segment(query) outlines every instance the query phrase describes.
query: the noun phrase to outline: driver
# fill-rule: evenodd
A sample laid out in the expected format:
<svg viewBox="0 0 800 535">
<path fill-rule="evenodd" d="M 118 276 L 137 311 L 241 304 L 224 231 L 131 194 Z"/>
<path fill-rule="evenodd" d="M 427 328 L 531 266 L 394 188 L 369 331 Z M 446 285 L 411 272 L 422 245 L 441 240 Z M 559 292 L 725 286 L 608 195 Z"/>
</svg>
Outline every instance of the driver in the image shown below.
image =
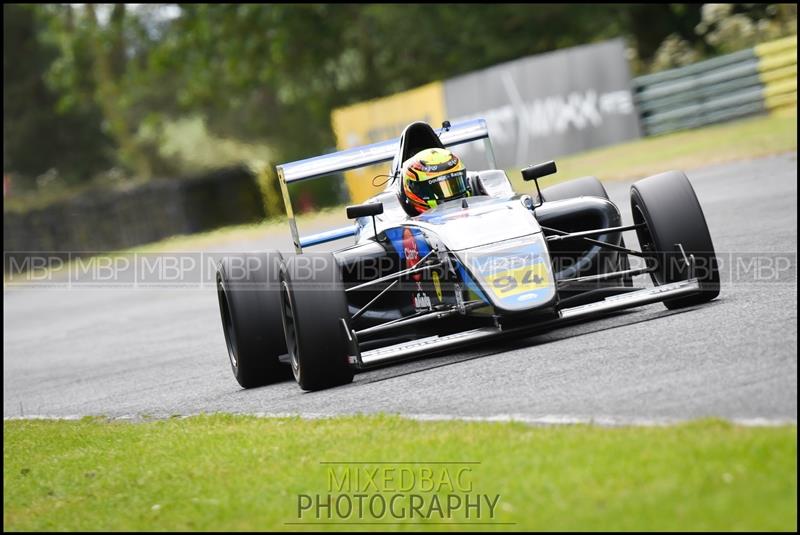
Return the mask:
<svg viewBox="0 0 800 535">
<path fill-rule="evenodd" d="M 402 183 L 400 195 L 401 203 L 409 215 L 417 215 L 446 201 L 470 196 L 472 194 L 464 164 L 458 157 L 446 148 L 430 148 L 419 152 L 404 162 L 401 172 Z"/>
</svg>

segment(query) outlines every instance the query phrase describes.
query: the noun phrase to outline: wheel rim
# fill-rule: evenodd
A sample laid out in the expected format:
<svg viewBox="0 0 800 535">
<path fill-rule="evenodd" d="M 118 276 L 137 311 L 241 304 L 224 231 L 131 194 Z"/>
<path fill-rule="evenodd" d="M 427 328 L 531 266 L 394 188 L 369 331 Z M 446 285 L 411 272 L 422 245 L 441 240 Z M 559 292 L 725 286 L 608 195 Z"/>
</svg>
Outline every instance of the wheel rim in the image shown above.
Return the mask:
<svg viewBox="0 0 800 535">
<path fill-rule="evenodd" d="M 292 304 L 287 282 L 282 280 L 281 302 L 282 303 L 284 327 L 287 349 L 291 362 L 292 369 L 296 379 L 299 377 L 300 370 L 299 361 L 297 357 L 297 335 Z"/>
<path fill-rule="evenodd" d="M 644 224 L 644 226 L 637 228 L 636 232 L 641 251 L 649 256 L 646 256 L 660 268 L 656 270 L 649 273 L 656 284 L 660 285 L 664 284 L 661 276 L 660 269 L 661 260 L 658 255 L 653 238 L 643 212 L 639 204 L 635 202 L 631 213 L 635 224 Z"/>
<path fill-rule="evenodd" d="M 233 325 L 232 318 L 226 292 L 221 277 L 217 277 L 217 287 L 220 310 L 223 326 L 223 331 L 230 362 L 234 369 L 238 369 L 237 346 L 235 331 Z"/>
</svg>

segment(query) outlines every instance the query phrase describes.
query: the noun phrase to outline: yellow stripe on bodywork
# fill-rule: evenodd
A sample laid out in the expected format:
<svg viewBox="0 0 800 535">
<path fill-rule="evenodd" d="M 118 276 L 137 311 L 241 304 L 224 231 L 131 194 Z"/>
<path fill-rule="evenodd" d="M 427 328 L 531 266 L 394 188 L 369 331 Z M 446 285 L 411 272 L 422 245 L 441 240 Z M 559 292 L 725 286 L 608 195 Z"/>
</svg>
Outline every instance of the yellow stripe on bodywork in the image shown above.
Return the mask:
<svg viewBox="0 0 800 535">
<path fill-rule="evenodd" d="M 537 263 L 518 268 L 505 271 L 485 277 L 488 288 L 501 299 L 537 289 L 548 287 L 550 283 L 549 276 L 549 271 L 545 262 L 537 262 Z"/>
</svg>

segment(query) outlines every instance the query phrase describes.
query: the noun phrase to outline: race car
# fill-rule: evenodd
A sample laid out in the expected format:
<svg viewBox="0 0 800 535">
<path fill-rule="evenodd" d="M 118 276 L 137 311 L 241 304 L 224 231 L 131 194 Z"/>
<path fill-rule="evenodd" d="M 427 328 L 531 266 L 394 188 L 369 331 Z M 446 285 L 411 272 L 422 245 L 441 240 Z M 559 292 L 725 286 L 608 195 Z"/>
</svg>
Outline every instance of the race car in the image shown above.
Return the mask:
<svg viewBox="0 0 800 535">
<path fill-rule="evenodd" d="M 558 171 L 552 160 L 522 169 L 522 179 L 533 183 L 530 193 L 515 193 L 507 173 L 497 167 L 485 120 L 476 119 L 435 129 L 422 121 L 408 125 L 399 138 L 276 166 L 295 251 L 226 256 L 218 265 L 216 284 L 224 336 L 234 377 L 247 389 L 283 380 L 293 375 L 302 390 L 314 391 L 352 382 L 355 371 L 433 354 L 497 338 L 540 332 L 607 313 L 659 302 L 672 309 L 701 304 L 717 297 L 721 288 L 718 263 L 703 212 L 690 182 L 681 171 L 670 171 L 639 180 L 629 189 L 633 220 L 624 224 L 619 210 L 596 177 L 583 177 L 540 189 L 539 180 Z M 365 202 L 345 208 L 352 225 L 301 238 L 288 189 L 289 184 L 391 161 L 385 189 Z M 473 142 L 483 145 L 488 169 L 466 171 L 468 193 L 415 214 L 403 208 L 400 176 L 407 161 L 420 151 L 452 147 Z M 351 241 L 333 252 L 308 252 L 310 247 L 339 240 Z M 649 273 L 653 286 L 634 287 L 633 276 Z M 635 231 L 641 250 L 627 248 L 623 235 Z"/>
</svg>

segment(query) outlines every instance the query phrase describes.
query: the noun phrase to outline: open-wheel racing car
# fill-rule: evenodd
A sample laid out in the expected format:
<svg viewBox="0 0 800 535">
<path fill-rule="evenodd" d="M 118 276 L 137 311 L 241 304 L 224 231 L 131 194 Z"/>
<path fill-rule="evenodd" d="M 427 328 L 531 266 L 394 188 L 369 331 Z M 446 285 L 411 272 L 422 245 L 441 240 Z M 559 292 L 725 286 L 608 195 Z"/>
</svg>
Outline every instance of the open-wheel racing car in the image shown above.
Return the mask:
<svg viewBox="0 0 800 535">
<path fill-rule="evenodd" d="M 670 309 L 700 304 L 718 296 L 720 284 L 718 263 L 703 213 L 690 182 L 682 172 L 670 171 L 637 181 L 630 188 L 632 221 L 623 225 L 620 212 L 596 177 L 584 177 L 540 189 L 538 179 L 557 171 L 553 161 L 522 169 L 523 180 L 535 182 L 531 194 L 515 193 L 505 172 L 497 169 L 485 121 L 478 119 L 434 129 L 422 121 L 407 125 L 400 138 L 277 166 L 295 253 L 268 252 L 224 257 L 218 267 L 216 282 L 224 334 L 234 375 L 242 387 L 255 387 L 288 378 L 290 369 L 303 390 L 316 390 L 352 382 L 355 371 L 504 336 L 547 330 L 570 322 L 660 301 Z M 353 225 L 305 237 L 299 235 L 288 189 L 290 183 L 338 173 L 393 160 L 385 190 L 361 204 L 346 208 Z M 466 172 L 467 193 L 416 215 L 404 208 L 398 178 L 405 162 L 420 151 L 482 141 L 490 169 Z M 355 242 L 333 252 L 307 253 L 305 248 L 350 237 Z M 625 247 L 624 231 L 635 231 L 641 249 L 637 251 Z M 653 287 L 634 287 L 632 277 L 647 273 L 653 280 Z M 631 268 L 631 258 L 638 258 L 639 267 Z"/>
</svg>

